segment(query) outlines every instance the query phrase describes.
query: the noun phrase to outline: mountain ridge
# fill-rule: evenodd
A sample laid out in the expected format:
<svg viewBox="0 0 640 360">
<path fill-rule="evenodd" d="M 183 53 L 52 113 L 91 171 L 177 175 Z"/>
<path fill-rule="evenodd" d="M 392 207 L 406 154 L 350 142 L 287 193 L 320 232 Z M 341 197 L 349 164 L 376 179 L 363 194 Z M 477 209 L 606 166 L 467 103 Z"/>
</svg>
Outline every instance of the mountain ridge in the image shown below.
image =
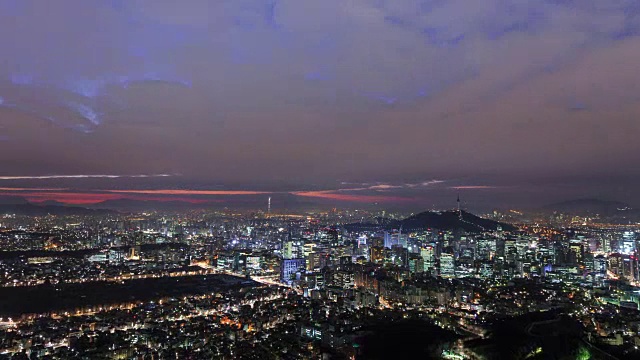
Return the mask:
<svg viewBox="0 0 640 360">
<path fill-rule="evenodd" d="M 471 232 L 496 231 L 499 227 L 506 231 L 511 231 L 516 230 L 516 227 L 510 224 L 482 218 L 466 211 L 448 210 L 446 211 L 426 211 L 413 215 L 402 220 L 395 220 L 384 218 L 378 218 L 376 223 L 354 223 L 345 225 L 345 228 L 353 230 L 380 230 L 403 229 L 403 231 L 409 231 L 429 229 L 448 230 L 461 230 Z"/>
<path fill-rule="evenodd" d="M 118 212 L 108 209 L 93 209 L 79 206 L 57 205 L 47 204 L 41 205 L 37 203 L 21 203 L 17 204 L 0 204 L 0 214 L 10 214 L 28 216 L 37 216 L 56 215 L 60 216 L 79 215 L 95 215 L 114 214 Z"/>
<path fill-rule="evenodd" d="M 591 198 L 584 198 L 582 199 L 575 199 L 549 204 L 543 207 L 543 210 L 577 214 L 594 214 L 611 215 L 621 211 L 629 210 L 633 209 L 629 204 L 618 201 L 606 200 Z"/>
</svg>

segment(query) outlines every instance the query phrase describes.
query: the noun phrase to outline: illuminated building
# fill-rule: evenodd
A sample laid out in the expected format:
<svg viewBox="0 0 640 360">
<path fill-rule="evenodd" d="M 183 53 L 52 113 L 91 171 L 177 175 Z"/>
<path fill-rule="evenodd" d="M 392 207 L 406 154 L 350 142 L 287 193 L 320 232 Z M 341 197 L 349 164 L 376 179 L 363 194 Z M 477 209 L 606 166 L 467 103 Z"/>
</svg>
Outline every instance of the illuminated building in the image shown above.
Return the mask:
<svg viewBox="0 0 640 360">
<path fill-rule="evenodd" d="M 435 267 L 435 250 L 433 246 L 427 246 L 425 247 L 420 249 L 420 254 L 423 260 L 423 265 L 425 270 L 429 270 Z"/>
<path fill-rule="evenodd" d="M 314 252 L 314 247 L 315 249 L 316 245 L 315 243 L 308 243 L 304 245 L 303 248 L 302 253 L 303 251 L 303 257 L 307 258 L 310 254 Z"/>
<path fill-rule="evenodd" d="M 630 255 L 615 253 L 617 254 L 611 254 L 608 259 L 609 270 L 614 274 L 619 277 L 629 280 L 637 280 L 638 264 L 638 258 L 634 255 Z"/>
<path fill-rule="evenodd" d="M 283 250 L 282 255 L 283 253 L 283 258 L 287 259 L 291 259 L 295 257 L 295 246 L 293 241 L 285 241 L 283 245 Z"/>
<path fill-rule="evenodd" d="M 455 260 L 453 254 L 443 253 L 440 258 L 440 276 L 444 278 L 455 278 Z"/>
<path fill-rule="evenodd" d="M 404 234 L 402 234 L 402 229 L 401 229 L 396 233 L 391 234 L 387 232 L 384 233 L 384 246 L 387 248 L 391 248 L 394 246 L 400 246 L 405 248 L 407 247 L 408 239 L 408 235 Z"/>
<path fill-rule="evenodd" d="M 129 248 L 128 257 L 129 260 L 139 260 L 140 258 L 139 254 L 140 252 L 140 247 L 136 246 Z"/>
<path fill-rule="evenodd" d="M 399 266 L 406 267 L 408 266 L 409 254 L 408 250 L 400 245 L 394 245 L 391 250 L 392 251 L 393 263 Z"/>
<path fill-rule="evenodd" d="M 385 248 L 383 247 L 374 246 L 370 248 L 370 261 L 374 263 L 378 264 L 383 262 L 385 257 Z"/>
<path fill-rule="evenodd" d="M 573 264 L 577 264 L 582 263 L 584 256 L 584 247 L 581 240 L 572 240 L 571 239 L 569 248 L 570 250 L 570 256 L 569 262 Z"/>
<path fill-rule="evenodd" d="M 593 259 L 594 265 L 594 271 L 602 275 L 606 274 L 607 266 L 607 262 L 606 258 L 602 255 L 598 255 Z"/>
<path fill-rule="evenodd" d="M 125 255 L 124 257 L 124 253 L 122 250 L 110 249 L 108 253 L 108 258 L 110 263 L 120 263 L 124 261 Z"/>
<path fill-rule="evenodd" d="M 496 240 L 491 238 L 480 238 L 477 242 L 477 250 L 476 255 L 478 260 L 491 260 L 495 256 L 496 248 Z"/>
<path fill-rule="evenodd" d="M 620 252 L 624 254 L 634 254 L 636 250 L 636 242 L 635 244 L 636 238 L 635 233 L 631 231 L 628 231 L 623 233 Z"/>
<path fill-rule="evenodd" d="M 306 263 L 305 259 L 283 259 L 281 263 L 281 272 L 280 277 L 281 281 L 285 283 L 290 284 L 295 280 L 299 280 L 300 272 L 305 270 Z"/>
<path fill-rule="evenodd" d="M 424 262 L 421 256 L 417 254 L 410 254 L 408 265 L 410 273 L 414 274 L 419 273 L 423 273 L 424 271 Z"/>
</svg>

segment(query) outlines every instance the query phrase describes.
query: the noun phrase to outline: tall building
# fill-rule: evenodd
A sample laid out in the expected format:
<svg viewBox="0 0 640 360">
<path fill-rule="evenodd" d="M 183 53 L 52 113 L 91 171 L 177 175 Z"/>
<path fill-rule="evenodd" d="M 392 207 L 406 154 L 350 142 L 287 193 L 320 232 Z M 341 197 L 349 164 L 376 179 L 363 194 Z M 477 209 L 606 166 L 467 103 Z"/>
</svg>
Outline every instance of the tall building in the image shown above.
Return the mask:
<svg viewBox="0 0 640 360">
<path fill-rule="evenodd" d="M 411 254 L 409 257 L 408 264 L 409 270 L 411 274 L 422 273 L 424 272 L 424 263 L 423 259 L 420 255 L 416 254 Z"/>
<path fill-rule="evenodd" d="M 636 255 L 631 255 L 615 253 L 608 256 L 608 267 L 611 272 L 617 276 L 624 279 L 631 280 L 637 280 L 638 276 L 638 261 Z"/>
<path fill-rule="evenodd" d="M 380 237 L 376 236 L 369 239 L 368 244 L 369 242 L 370 247 L 384 247 L 385 239 L 384 237 Z"/>
<path fill-rule="evenodd" d="M 602 255 L 596 255 L 593 261 L 594 263 L 594 271 L 598 273 L 598 274 L 605 275 L 606 273 L 607 267 L 607 263 L 606 258 Z"/>
<path fill-rule="evenodd" d="M 406 248 L 407 248 L 408 242 L 408 235 L 406 234 L 402 234 L 402 229 L 400 229 L 397 233 L 393 233 L 391 234 L 387 232 L 385 232 L 384 237 L 384 246 L 387 248 L 391 248 L 394 246 L 400 246 Z"/>
<path fill-rule="evenodd" d="M 476 255 L 477 259 L 482 260 L 492 260 L 496 253 L 496 238 L 480 238 L 477 242 L 477 248 Z"/>
<path fill-rule="evenodd" d="M 308 243 L 303 246 L 303 250 L 302 251 L 303 253 L 303 257 L 307 258 L 310 254 L 314 252 L 314 247 L 315 249 L 316 245 L 315 243 Z"/>
<path fill-rule="evenodd" d="M 440 276 L 444 278 L 455 278 L 455 260 L 453 254 L 443 253 L 440 258 Z"/>
<path fill-rule="evenodd" d="M 420 254 L 423 260 L 424 267 L 425 271 L 427 271 L 435 267 L 435 248 L 432 246 L 426 246 L 420 249 Z"/>
<path fill-rule="evenodd" d="M 295 256 L 295 245 L 293 241 L 285 241 L 283 245 L 283 249 L 282 254 L 284 259 L 293 259 Z"/>
<path fill-rule="evenodd" d="M 299 280 L 300 273 L 305 270 L 306 263 L 305 259 L 283 259 L 281 262 L 281 271 L 280 278 L 283 283 L 291 284 L 294 280 Z"/>
<path fill-rule="evenodd" d="M 613 253 L 615 254 L 610 254 L 608 258 L 608 266 L 607 266 L 610 271 L 617 276 L 622 276 L 623 272 L 623 255 L 618 253 Z"/>
<path fill-rule="evenodd" d="M 624 254 L 631 255 L 629 254 L 634 254 L 636 250 L 636 243 L 635 245 L 636 238 L 635 233 L 631 231 L 627 231 L 623 233 L 621 244 L 621 248 L 620 251 Z"/>
<path fill-rule="evenodd" d="M 584 247 L 581 240 L 575 239 L 571 240 L 570 241 L 570 246 L 569 244 L 570 254 L 569 258 L 570 256 L 569 262 L 572 264 L 578 264 L 582 263 L 584 256 L 585 250 L 584 252 Z"/>
<path fill-rule="evenodd" d="M 385 248 L 380 246 L 373 246 L 369 248 L 370 254 L 370 260 L 371 262 L 379 264 L 383 262 L 385 257 Z"/>
<path fill-rule="evenodd" d="M 409 254 L 408 250 L 400 245 L 395 245 L 392 247 L 392 251 L 393 263 L 396 265 L 401 266 L 406 268 L 408 266 Z"/>
</svg>

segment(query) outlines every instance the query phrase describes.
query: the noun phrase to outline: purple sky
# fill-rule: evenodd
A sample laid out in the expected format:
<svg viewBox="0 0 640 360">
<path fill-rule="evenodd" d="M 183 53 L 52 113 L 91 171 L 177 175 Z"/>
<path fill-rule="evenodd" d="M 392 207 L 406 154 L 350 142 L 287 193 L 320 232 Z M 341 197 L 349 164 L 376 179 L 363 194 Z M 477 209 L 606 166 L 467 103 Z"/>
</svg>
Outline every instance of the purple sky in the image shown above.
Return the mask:
<svg viewBox="0 0 640 360">
<path fill-rule="evenodd" d="M 479 201 L 527 203 L 576 197 L 598 197 L 640 203 L 635 179 L 640 175 L 640 2 L 632 0 L 434 0 L 428 1 L 406 0 L 174 0 L 0 0 L 0 177 L 0 186 L 46 187 L 51 185 L 87 189 L 167 188 L 234 189 L 295 192 L 343 189 L 343 182 L 377 184 L 389 187 L 349 191 L 366 196 L 429 198 L 437 189 L 443 199 L 460 186 Z M 56 175 L 170 175 L 162 178 L 115 178 L 29 179 L 12 177 Z M 436 179 L 443 184 L 408 187 Z"/>
</svg>

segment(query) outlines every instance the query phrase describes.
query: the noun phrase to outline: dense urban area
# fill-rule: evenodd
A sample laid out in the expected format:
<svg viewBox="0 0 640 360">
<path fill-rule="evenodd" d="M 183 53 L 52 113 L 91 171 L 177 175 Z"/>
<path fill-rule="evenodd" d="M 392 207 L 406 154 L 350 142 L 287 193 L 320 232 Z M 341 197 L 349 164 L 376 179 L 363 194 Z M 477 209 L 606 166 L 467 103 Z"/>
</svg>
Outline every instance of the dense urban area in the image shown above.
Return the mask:
<svg viewBox="0 0 640 360">
<path fill-rule="evenodd" d="M 106 211 L 80 215 L 55 215 L 29 216 L 4 213 L 0 221 L 0 359 L 384 359 L 403 354 L 415 354 L 416 358 L 469 359 L 623 359 L 640 357 L 640 299 L 638 255 L 639 226 L 611 224 L 596 217 L 578 217 L 558 213 L 529 215 L 513 210 L 476 216 L 457 207 L 451 210 L 404 214 L 360 210 L 286 214 L 263 211 L 245 212 L 192 210 L 179 212 L 126 213 Z"/>
</svg>

